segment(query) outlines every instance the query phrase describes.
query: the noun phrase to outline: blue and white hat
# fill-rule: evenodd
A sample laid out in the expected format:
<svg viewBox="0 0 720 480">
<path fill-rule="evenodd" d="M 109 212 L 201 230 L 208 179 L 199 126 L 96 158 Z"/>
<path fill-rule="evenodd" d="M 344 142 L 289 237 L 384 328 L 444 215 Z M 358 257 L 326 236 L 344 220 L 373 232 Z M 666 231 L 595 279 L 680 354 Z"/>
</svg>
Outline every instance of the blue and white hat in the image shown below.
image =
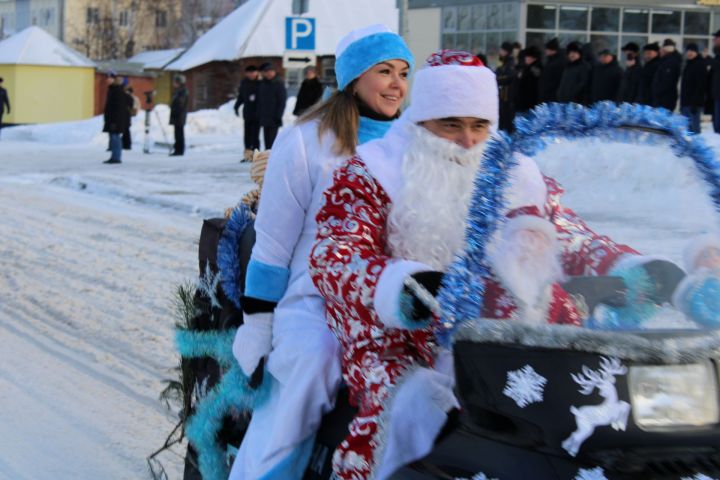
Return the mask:
<svg viewBox="0 0 720 480">
<path fill-rule="evenodd" d="M 343 90 L 349 84 L 373 66 L 384 61 L 398 59 L 407 62 L 412 71 L 414 64 L 413 57 L 404 39 L 380 23 L 354 30 L 341 39 L 336 48 L 336 62 L 335 66 L 338 89 Z"/>
</svg>

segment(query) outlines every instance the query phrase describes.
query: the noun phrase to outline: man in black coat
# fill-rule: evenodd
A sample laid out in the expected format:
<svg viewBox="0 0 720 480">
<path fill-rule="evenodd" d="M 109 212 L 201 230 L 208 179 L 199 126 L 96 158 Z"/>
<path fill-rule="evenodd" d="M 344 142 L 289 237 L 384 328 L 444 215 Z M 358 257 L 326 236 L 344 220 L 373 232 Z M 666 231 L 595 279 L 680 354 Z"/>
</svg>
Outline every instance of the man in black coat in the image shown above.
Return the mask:
<svg viewBox="0 0 720 480">
<path fill-rule="evenodd" d="M 694 43 L 689 43 L 686 47 L 686 63 L 682 73 L 682 77 L 680 99 L 680 105 L 681 113 L 688 118 L 690 131 L 694 133 L 700 133 L 700 118 L 705 102 L 705 91 L 707 83 L 707 64 L 704 59 L 700 56 L 698 45 Z"/>
<path fill-rule="evenodd" d="M 557 101 L 561 103 L 575 103 L 584 104 L 586 101 L 588 86 L 590 79 L 591 68 L 589 64 L 584 61 L 582 57 L 582 46 L 577 42 L 571 42 L 567 47 L 567 54 L 568 62 L 565 67 L 557 93 Z"/>
<path fill-rule="evenodd" d="M 184 156 L 185 146 L 184 127 L 186 122 L 189 96 L 188 91 L 185 84 L 186 80 L 184 75 L 179 74 L 174 76 L 173 83 L 174 90 L 171 103 L 170 120 L 170 125 L 174 125 L 174 135 L 175 141 L 173 150 L 169 156 Z"/>
<path fill-rule="evenodd" d="M 2 118 L 5 110 L 7 110 L 8 115 L 10 112 L 10 107 L 9 96 L 6 89 L 3 86 L 4 79 L 0 76 L 0 131 L 2 128 Z"/>
<path fill-rule="evenodd" d="M 661 52 L 661 62 L 653 78 L 652 85 L 652 106 L 666 108 L 667 110 L 674 111 L 677 105 L 678 95 L 678 82 L 681 74 L 682 62 L 682 55 L 676 51 L 676 46 L 673 40 L 668 38 L 664 40 Z"/>
<path fill-rule="evenodd" d="M 626 59 L 626 66 L 624 71 L 618 98 L 618 102 L 633 103 L 638 103 L 641 101 L 640 94 L 640 86 L 642 69 L 639 62 L 639 47 L 635 42 L 630 42 L 621 49 Z"/>
<path fill-rule="evenodd" d="M 539 98 L 539 83 L 543 70 L 540 60 L 541 54 L 539 48 L 532 46 L 528 46 L 520 55 L 524 59 L 522 68 L 518 74 L 517 85 L 517 91 L 515 101 L 515 108 L 517 113 L 524 113 L 530 110 L 540 103 Z"/>
<path fill-rule="evenodd" d="M 260 130 L 257 115 L 257 96 L 260 82 L 258 68 L 254 65 L 250 65 L 245 68 L 245 77 L 240 84 L 236 101 L 234 105 L 235 116 L 239 116 L 239 108 L 244 105 L 243 109 L 244 131 L 244 152 L 243 161 L 251 161 L 254 150 L 260 148 L 259 134 Z"/>
<path fill-rule="evenodd" d="M 132 98 L 126 94 L 122 78 L 114 74 L 109 75 L 110 85 L 108 86 L 106 102 L 104 109 L 104 124 L 103 131 L 109 133 L 110 141 L 111 158 L 102 163 L 113 164 L 121 164 L 122 146 L 121 134 L 129 127 L 132 104 Z"/>
<path fill-rule="evenodd" d="M 315 67 L 307 67 L 305 70 L 305 78 L 302 83 L 298 93 L 293 115 L 300 116 L 308 109 L 317 103 L 321 99 L 323 92 L 323 85 L 317 77 L 317 71 Z"/>
<path fill-rule="evenodd" d="M 258 91 L 257 112 L 258 123 L 262 127 L 265 149 L 271 149 L 277 134 L 279 128 L 282 124 L 282 119 L 285 108 L 287 95 L 284 83 L 277 75 L 275 68 L 271 63 L 264 63 L 260 69 L 264 79 L 260 83 Z"/>
<path fill-rule="evenodd" d="M 499 91 L 499 128 L 508 132 L 513 132 L 514 108 L 513 99 L 514 101 L 516 75 L 515 60 L 512 55 L 513 49 L 513 45 L 509 42 L 503 42 L 499 51 L 499 64 L 495 72 Z"/>
<path fill-rule="evenodd" d="M 539 103 L 557 102 L 557 92 L 566 63 L 566 59 L 560 48 L 558 38 L 554 38 L 545 44 L 545 64 L 539 82 Z"/>
<path fill-rule="evenodd" d="M 660 65 L 661 61 L 659 56 L 660 48 L 656 42 L 645 45 L 643 49 L 644 65 L 641 70 L 640 87 L 638 102 L 645 105 L 652 105 L 652 85 L 655 74 Z"/>
<path fill-rule="evenodd" d="M 711 75 L 710 94 L 712 95 L 714 107 L 713 112 L 713 127 L 715 133 L 720 133 L 720 29 L 713 34 L 713 52 L 715 55 L 711 64 Z"/>
<path fill-rule="evenodd" d="M 593 68 L 592 75 L 590 102 L 593 103 L 601 101 L 617 101 L 623 77 L 623 72 L 614 54 L 606 49 L 599 53 L 599 63 Z"/>
</svg>

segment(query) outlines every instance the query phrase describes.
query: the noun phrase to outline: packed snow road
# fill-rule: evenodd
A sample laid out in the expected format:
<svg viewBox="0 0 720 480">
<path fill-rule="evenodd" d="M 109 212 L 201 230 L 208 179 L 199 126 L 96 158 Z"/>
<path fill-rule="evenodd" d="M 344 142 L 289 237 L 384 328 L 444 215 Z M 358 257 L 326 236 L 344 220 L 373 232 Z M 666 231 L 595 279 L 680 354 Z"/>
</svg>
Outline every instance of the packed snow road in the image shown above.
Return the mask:
<svg viewBox="0 0 720 480">
<path fill-rule="evenodd" d="M 197 241 L 203 218 L 220 215 L 225 207 L 234 205 L 251 186 L 246 165 L 238 163 L 243 148 L 236 132 L 242 131 L 240 123 L 227 132 L 203 138 L 198 127 L 186 157 L 168 157 L 166 153 L 125 152 L 122 165 L 104 165 L 106 140 L 99 132 L 98 118 L 70 129 L 62 126 L 4 131 L 0 146 L 0 377 L 0 480 L 71 479 L 148 479 L 145 457 L 160 446 L 175 422 L 175 412 L 167 412 L 157 397 L 177 360 L 173 344 L 172 292 L 177 285 L 196 276 Z M 586 140 L 573 145 L 557 144 L 538 159 L 543 171 L 559 179 L 568 190 L 564 203 L 579 212 L 593 227 L 647 253 L 660 253 L 679 261 L 684 241 L 716 223 L 708 202 L 687 162 L 678 161 L 666 147 L 629 147 Z M 161 458 L 171 478 L 181 478 L 183 447 Z M 230 123 L 235 118 L 221 112 L 212 114 Z M 709 142 L 720 145 L 713 134 L 706 135 Z"/>
<path fill-rule="evenodd" d="M 203 216 L 219 215 L 224 207 L 233 205 L 248 188 L 247 168 L 237 161 L 239 154 L 206 150 L 179 159 L 133 152 L 125 155 L 124 164 L 116 166 L 100 164 L 106 154 L 98 147 L 49 146 L 1 141 L 0 146 L 0 380 L 0 478 L 13 480 L 53 478 L 62 479 L 102 478 L 123 479 L 147 478 L 146 456 L 160 446 L 176 421 L 173 413 L 166 411 L 158 398 L 166 379 L 175 375 L 170 370 L 177 362 L 173 344 L 172 296 L 175 285 L 196 276 L 197 240 Z M 180 476 L 182 459 L 172 455 L 161 457 L 173 479 Z"/>
</svg>

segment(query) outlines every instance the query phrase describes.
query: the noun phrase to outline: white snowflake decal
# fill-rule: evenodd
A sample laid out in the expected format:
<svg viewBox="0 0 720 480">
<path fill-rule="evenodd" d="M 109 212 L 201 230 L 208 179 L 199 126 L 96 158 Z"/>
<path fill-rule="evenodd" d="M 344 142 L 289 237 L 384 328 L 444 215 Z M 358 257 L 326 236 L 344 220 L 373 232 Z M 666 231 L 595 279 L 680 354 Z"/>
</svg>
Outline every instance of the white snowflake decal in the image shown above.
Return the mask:
<svg viewBox="0 0 720 480">
<path fill-rule="evenodd" d="M 597 467 L 593 469 L 580 469 L 574 480 L 608 480 L 604 473 L 603 468 Z"/>
<path fill-rule="evenodd" d="M 682 477 L 681 480 L 718 480 L 703 474 L 699 473 L 691 477 Z"/>
<path fill-rule="evenodd" d="M 208 262 L 205 267 L 203 274 L 196 282 L 196 288 L 203 294 L 208 297 L 213 308 L 221 308 L 221 306 L 217 296 L 217 289 L 220 278 L 220 273 L 214 274 L 212 271 Z"/>
<path fill-rule="evenodd" d="M 453 480 L 497 480 L 499 479 L 487 477 L 484 473 L 481 472 L 476 474 L 473 477 L 469 478 L 462 478 L 458 477 Z"/>
<path fill-rule="evenodd" d="M 529 365 L 525 365 L 522 369 L 511 371 L 507 373 L 507 383 L 502 393 L 513 399 L 521 409 L 530 404 L 543 401 L 544 388 L 547 382 L 546 378 L 540 375 Z"/>
</svg>

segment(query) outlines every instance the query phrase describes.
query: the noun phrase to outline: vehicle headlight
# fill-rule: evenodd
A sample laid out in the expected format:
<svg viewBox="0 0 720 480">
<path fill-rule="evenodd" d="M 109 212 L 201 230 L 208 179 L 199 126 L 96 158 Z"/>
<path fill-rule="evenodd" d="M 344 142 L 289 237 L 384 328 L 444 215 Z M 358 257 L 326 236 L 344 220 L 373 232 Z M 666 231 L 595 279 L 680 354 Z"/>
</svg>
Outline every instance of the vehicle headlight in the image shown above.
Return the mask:
<svg viewBox="0 0 720 480">
<path fill-rule="evenodd" d="M 718 394 L 718 383 L 713 364 L 708 361 L 694 364 L 665 366 L 631 366 L 628 375 L 629 389 L 632 405 L 633 418 L 636 424 L 644 430 L 660 430 L 681 427 L 698 427 L 719 423 Z"/>
</svg>

